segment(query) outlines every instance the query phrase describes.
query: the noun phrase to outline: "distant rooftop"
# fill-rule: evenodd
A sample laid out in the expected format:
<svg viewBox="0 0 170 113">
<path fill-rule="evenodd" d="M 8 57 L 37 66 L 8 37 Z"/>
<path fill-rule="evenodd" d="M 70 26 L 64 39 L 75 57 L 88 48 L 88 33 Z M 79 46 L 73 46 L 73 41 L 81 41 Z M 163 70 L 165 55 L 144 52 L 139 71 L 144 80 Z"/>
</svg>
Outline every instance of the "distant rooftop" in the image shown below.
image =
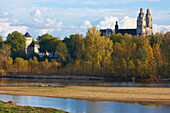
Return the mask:
<svg viewBox="0 0 170 113">
<path fill-rule="evenodd" d="M 115 30 L 116 34 L 121 33 L 123 35 L 127 33 L 127 34 L 136 35 L 137 33 L 137 31 L 136 33 L 137 29 L 117 29 L 119 30 Z"/>
<path fill-rule="evenodd" d="M 28 32 L 23 36 L 27 37 L 31 37 L 31 36 Z"/>
</svg>

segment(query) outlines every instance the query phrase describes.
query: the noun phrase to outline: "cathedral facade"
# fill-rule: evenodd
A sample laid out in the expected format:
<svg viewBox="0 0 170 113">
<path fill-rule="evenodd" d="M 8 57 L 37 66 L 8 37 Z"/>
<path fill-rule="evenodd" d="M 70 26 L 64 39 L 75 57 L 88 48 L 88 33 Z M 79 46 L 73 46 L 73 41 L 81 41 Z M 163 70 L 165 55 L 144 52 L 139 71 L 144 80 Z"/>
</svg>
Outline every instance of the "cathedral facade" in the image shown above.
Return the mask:
<svg viewBox="0 0 170 113">
<path fill-rule="evenodd" d="M 115 32 L 115 34 L 121 33 L 123 36 L 125 33 L 138 36 L 145 35 L 149 35 L 153 34 L 152 29 L 152 18 L 150 12 L 150 11 L 151 10 L 147 9 L 146 17 L 145 14 L 143 12 L 143 7 L 142 9 L 141 7 L 140 12 L 137 18 L 137 28 L 135 29 L 119 29 L 118 21 L 116 21 L 115 30 L 107 29 L 109 28 L 105 29 L 102 29 L 100 30 L 101 34 L 101 36 L 107 36 L 113 33 L 113 31 Z"/>
</svg>

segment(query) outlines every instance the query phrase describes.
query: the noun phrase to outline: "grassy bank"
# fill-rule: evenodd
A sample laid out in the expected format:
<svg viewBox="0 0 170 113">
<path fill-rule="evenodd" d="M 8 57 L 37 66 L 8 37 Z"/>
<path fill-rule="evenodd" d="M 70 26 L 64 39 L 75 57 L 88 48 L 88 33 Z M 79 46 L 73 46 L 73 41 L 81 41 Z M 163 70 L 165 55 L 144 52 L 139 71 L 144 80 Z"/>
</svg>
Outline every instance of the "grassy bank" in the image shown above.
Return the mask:
<svg viewBox="0 0 170 113">
<path fill-rule="evenodd" d="M 57 110 L 58 109 L 47 108 L 37 107 L 23 106 L 15 105 L 17 104 L 6 103 L 2 101 L 0 101 L 0 113 L 67 113 L 65 111 Z"/>
<path fill-rule="evenodd" d="M 51 97 L 68 98 L 78 99 L 97 100 L 111 101 L 128 102 L 152 102 L 158 104 L 165 104 L 170 105 L 170 88 L 157 88 L 137 87 L 100 87 L 82 86 L 68 86 L 64 87 L 0 87 L 0 94 L 19 95 L 41 96 Z"/>
</svg>

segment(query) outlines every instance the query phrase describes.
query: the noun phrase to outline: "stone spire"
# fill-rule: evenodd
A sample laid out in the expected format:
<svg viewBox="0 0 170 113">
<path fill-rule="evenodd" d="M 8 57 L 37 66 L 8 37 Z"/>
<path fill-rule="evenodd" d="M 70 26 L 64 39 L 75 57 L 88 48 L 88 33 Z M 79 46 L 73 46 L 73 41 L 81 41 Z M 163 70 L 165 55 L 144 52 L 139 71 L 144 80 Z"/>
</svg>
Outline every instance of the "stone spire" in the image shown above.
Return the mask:
<svg viewBox="0 0 170 113">
<path fill-rule="evenodd" d="M 118 21 L 116 21 L 115 30 L 118 30 Z"/>
<path fill-rule="evenodd" d="M 144 17 L 143 8 L 141 8 L 140 11 L 139 15 L 140 17 Z"/>
<path fill-rule="evenodd" d="M 143 11 L 143 7 L 142 9 L 141 7 L 140 12 L 137 19 L 137 35 L 141 35 L 145 34 L 146 23 L 146 19 L 144 14 Z"/>
<path fill-rule="evenodd" d="M 150 12 L 149 8 L 148 10 L 147 8 L 146 21 L 146 34 L 151 35 L 152 33 L 152 18 Z"/>
<path fill-rule="evenodd" d="M 150 9 L 147 9 L 147 14 L 150 15 Z"/>
</svg>

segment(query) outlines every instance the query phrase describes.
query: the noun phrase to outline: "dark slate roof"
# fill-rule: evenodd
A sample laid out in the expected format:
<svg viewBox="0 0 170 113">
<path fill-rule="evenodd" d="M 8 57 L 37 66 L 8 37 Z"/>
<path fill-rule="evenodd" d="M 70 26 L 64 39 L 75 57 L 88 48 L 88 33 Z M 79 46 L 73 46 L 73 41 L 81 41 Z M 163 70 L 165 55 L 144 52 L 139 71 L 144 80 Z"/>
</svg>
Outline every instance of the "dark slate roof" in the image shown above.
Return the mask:
<svg viewBox="0 0 170 113">
<path fill-rule="evenodd" d="M 109 31 L 110 33 L 111 31 L 111 35 L 113 33 L 112 29 L 107 29 L 109 28 L 105 29 L 100 29 L 101 35 L 102 36 L 103 36 L 103 32 Z"/>
<path fill-rule="evenodd" d="M 31 36 L 28 32 L 23 36 L 27 37 L 31 37 Z"/>
<path fill-rule="evenodd" d="M 105 29 L 100 29 L 100 31 L 107 31 L 108 30 L 109 32 L 113 32 L 112 29 L 108 29 L 109 28 Z"/>
<path fill-rule="evenodd" d="M 115 30 L 116 34 L 121 33 L 123 35 L 127 33 L 127 34 L 136 35 L 137 35 L 137 29 L 117 29 L 119 30 Z"/>
<path fill-rule="evenodd" d="M 31 47 L 36 47 L 34 46 L 39 44 L 38 41 L 32 41 L 32 43 L 28 46 Z"/>
</svg>

